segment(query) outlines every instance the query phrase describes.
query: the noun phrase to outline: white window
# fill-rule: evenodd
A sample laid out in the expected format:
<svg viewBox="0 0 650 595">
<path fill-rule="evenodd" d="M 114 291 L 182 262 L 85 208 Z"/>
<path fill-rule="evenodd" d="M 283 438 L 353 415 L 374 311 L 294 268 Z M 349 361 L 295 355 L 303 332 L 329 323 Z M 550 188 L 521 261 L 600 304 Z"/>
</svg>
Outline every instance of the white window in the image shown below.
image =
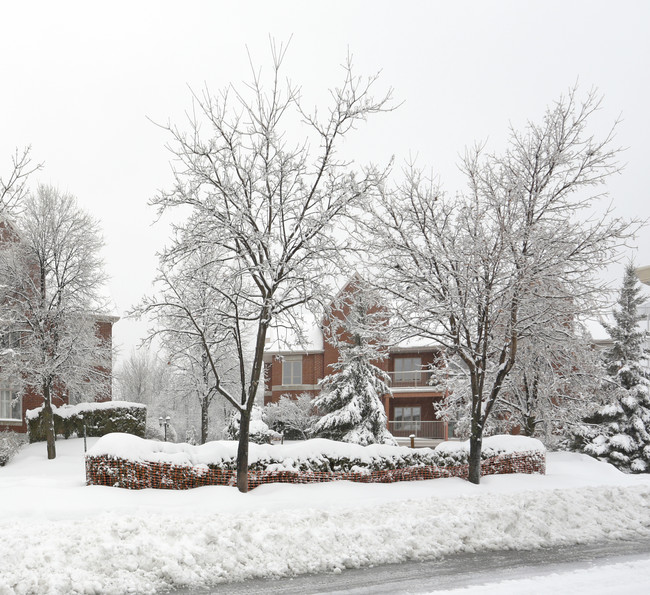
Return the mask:
<svg viewBox="0 0 650 595">
<path fill-rule="evenodd" d="M 0 348 L 5 349 L 16 349 L 20 346 L 20 342 L 21 334 L 19 331 L 8 331 L 0 334 Z"/>
<path fill-rule="evenodd" d="M 0 419 L 11 420 L 21 420 L 21 407 L 20 398 L 18 398 L 16 391 L 5 389 L 0 389 Z"/>
<path fill-rule="evenodd" d="M 302 356 L 292 356 L 290 357 L 284 357 L 282 364 L 282 384 L 286 386 L 289 385 L 302 385 Z"/>
<path fill-rule="evenodd" d="M 421 406 L 413 406 L 411 407 L 394 407 L 394 421 L 399 423 L 396 429 L 401 430 L 420 430 L 421 412 Z"/>
<path fill-rule="evenodd" d="M 418 382 L 421 378 L 421 357 L 399 357 L 394 360 L 395 374 L 394 382 Z"/>
</svg>

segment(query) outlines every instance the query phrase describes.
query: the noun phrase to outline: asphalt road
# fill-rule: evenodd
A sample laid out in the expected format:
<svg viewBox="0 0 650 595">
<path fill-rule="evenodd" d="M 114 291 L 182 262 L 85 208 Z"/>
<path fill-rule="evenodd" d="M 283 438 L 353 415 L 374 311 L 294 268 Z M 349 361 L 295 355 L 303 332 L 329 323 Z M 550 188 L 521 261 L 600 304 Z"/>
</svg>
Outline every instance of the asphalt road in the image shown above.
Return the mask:
<svg viewBox="0 0 650 595">
<path fill-rule="evenodd" d="M 556 573 L 581 568 L 588 568 L 603 564 L 650 557 L 650 538 L 624 541 L 611 541 L 533 550 L 491 551 L 475 553 L 462 553 L 435 560 L 411 562 L 347 570 L 339 574 L 302 575 L 298 577 L 274 580 L 260 579 L 221 585 L 211 590 L 183 590 L 173 592 L 194 595 L 217 594 L 270 594 L 302 595 L 327 593 L 366 594 L 400 594 L 430 592 L 502 580 L 523 578 L 531 575 Z"/>
</svg>

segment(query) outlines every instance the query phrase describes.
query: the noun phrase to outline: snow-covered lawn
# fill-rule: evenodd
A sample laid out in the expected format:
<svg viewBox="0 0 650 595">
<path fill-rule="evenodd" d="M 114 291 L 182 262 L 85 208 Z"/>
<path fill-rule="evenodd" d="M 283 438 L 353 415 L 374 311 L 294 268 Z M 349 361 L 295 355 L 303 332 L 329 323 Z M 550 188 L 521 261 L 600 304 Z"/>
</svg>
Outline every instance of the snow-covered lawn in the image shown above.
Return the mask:
<svg viewBox="0 0 650 595">
<path fill-rule="evenodd" d="M 183 586 L 209 586 L 220 582 L 255 577 L 342 570 L 349 567 L 431 557 L 486 548 L 528 548 L 634 536 L 650 536 L 650 476 L 627 476 L 586 456 L 566 453 L 549 453 L 546 476 L 522 475 L 484 477 L 479 487 L 457 478 L 387 484 L 354 484 L 347 482 L 304 485 L 268 484 L 242 495 L 233 487 L 204 487 L 188 491 L 134 490 L 85 485 L 82 440 L 57 441 L 58 458 L 47 462 L 43 443 L 28 446 L 0 471 L 0 593 L 145 593 Z"/>
</svg>

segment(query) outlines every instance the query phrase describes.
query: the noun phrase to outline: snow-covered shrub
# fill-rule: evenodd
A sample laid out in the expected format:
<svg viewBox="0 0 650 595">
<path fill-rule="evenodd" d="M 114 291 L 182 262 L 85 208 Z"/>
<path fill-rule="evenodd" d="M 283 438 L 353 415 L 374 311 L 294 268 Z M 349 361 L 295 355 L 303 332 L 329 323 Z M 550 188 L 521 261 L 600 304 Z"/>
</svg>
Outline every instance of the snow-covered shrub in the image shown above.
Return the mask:
<svg viewBox="0 0 650 595">
<path fill-rule="evenodd" d="M 77 405 L 64 405 L 60 407 L 52 407 L 53 413 L 55 433 L 68 438 L 74 434 L 83 436 L 85 426 L 87 436 L 96 437 L 115 432 L 130 433 L 141 437 L 145 436 L 146 412 L 146 406 L 142 404 L 123 401 L 109 401 L 100 403 L 81 403 Z M 42 416 L 43 406 L 27 411 L 28 431 L 30 443 L 47 440 Z"/>
<path fill-rule="evenodd" d="M 278 432 L 271 429 L 263 419 L 263 411 L 261 407 L 257 406 L 253 406 L 251 413 L 251 418 L 249 428 L 249 441 L 258 444 L 270 444 L 273 439 L 280 440 L 283 436 Z M 240 415 L 238 411 L 232 413 L 226 426 L 225 433 L 230 440 L 239 440 Z"/>
<path fill-rule="evenodd" d="M 249 470 L 257 472 L 286 472 L 293 473 L 348 472 L 359 473 L 425 467 L 451 468 L 467 465 L 469 454 L 469 442 L 445 442 L 434 448 L 412 449 L 404 447 L 377 444 L 365 446 L 322 439 L 312 439 L 306 441 L 282 445 L 251 444 L 249 454 Z M 118 458 L 137 463 L 152 461 L 180 466 L 202 466 L 214 470 L 234 471 L 236 467 L 237 443 L 233 441 L 214 442 L 199 446 L 165 443 L 149 440 L 143 440 L 124 435 L 114 434 L 101 439 L 88 453 L 87 457 L 101 457 Z M 482 460 L 487 462 L 501 456 L 527 456 L 543 463 L 546 450 L 540 440 L 518 436 L 496 436 L 485 439 Z"/>
<path fill-rule="evenodd" d="M 263 409 L 263 419 L 271 429 L 281 434 L 286 438 L 292 440 L 304 440 L 309 438 L 311 434 L 311 426 L 316 418 L 312 395 L 303 393 L 294 398 L 289 395 L 282 395 L 277 403 L 268 403 Z"/>
<path fill-rule="evenodd" d="M 23 435 L 8 431 L 6 432 L 0 432 L 0 466 L 4 466 L 19 450 L 25 443 L 25 438 Z"/>
<path fill-rule="evenodd" d="M 185 434 L 185 443 L 192 445 L 197 445 L 199 442 L 197 432 L 195 426 L 192 425 L 187 428 Z"/>
</svg>

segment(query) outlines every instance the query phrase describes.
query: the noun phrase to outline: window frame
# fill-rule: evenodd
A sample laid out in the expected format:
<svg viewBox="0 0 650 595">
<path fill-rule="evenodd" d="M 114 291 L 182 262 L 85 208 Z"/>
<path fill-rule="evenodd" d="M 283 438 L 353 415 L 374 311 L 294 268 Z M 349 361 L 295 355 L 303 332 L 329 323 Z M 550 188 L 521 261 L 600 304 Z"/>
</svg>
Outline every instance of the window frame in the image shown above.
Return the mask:
<svg viewBox="0 0 650 595">
<path fill-rule="evenodd" d="M 0 349 L 19 349 L 21 343 L 22 335 L 21 331 L 15 330 L 10 330 L 4 332 L 0 334 Z"/>
<path fill-rule="evenodd" d="M 421 429 L 422 415 L 422 405 L 410 405 L 408 406 L 398 406 L 394 407 L 394 423 L 402 424 L 399 429 L 403 431 L 416 430 L 416 431 Z"/>
<path fill-rule="evenodd" d="M 22 399 L 18 394 L 16 390 L 10 388 L 0 387 L 0 421 L 22 421 Z M 4 415 L 8 412 L 9 416 Z"/>
<path fill-rule="evenodd" d="M 303 360 L 302 356 L 285 356 L 282 360 L 282 386 L 297 386 L 302 385 L 303 375 L 302 366 Z M 288 367 L 287 364 L 291 364 Z"/>
<path fill-rule="evenodd" d="M 399 383 L 414 382 L 418 383 L 421 378 L 422 370 L 422 358 L 419 356 L 409 356 L 407 357 L 396 357 L 394 360 L 394 382 Z M 409 363 L 409 367 L 405 367 L 407 361 Z"/>
</svg>

